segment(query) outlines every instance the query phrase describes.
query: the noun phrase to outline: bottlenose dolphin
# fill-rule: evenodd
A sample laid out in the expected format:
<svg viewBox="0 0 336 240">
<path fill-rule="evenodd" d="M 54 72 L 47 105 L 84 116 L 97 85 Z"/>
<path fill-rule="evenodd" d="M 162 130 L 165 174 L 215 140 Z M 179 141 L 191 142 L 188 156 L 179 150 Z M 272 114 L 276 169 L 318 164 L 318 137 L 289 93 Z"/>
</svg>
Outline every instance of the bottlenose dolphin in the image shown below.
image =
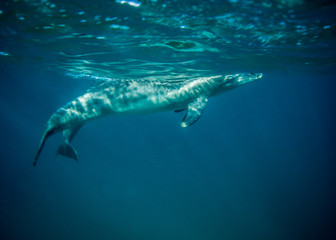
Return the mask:
<svg viewBox="0 0 336 240">
<path fill-rule="evenodd" d="M 187 127 L 193 124 L 201 117 L 209 98 L 242 85 L 262 78 L 262 73 L 237 73 L 239 74 L 213 76 L 209 77 L 201 77 L 189 80 L 165 81 L 133 80 L 112 80 L 101 83 L 91 88 L 83 95 L 68 103 L 56 111 L 49 119 L 44 130 L 33 165 L 35 166 L 39 156 L 47 138 L 57 132 L 63 131 L 63 142 L 58 149 L 58 154 L 78 160 L 77 153 L 70 143 L 74 136 L 82 125 L 88 121 L 109 115 L 118 114 L 139 114 L 160 112 L 167 111 L 187 111 L 181 123 L 181 127 Z"/>
</svg>

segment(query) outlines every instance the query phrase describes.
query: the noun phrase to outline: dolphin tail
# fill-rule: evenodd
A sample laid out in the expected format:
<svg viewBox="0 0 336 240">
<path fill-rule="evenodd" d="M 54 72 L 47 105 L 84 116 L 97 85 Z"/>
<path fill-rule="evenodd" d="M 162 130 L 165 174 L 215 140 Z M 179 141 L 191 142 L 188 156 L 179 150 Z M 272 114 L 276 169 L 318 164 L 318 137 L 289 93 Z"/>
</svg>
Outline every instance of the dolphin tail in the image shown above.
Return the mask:
<svg viewBox="0 0 336 240">
<path fill-rule="evenodd" d="M 68 142 L 64 142 L 64 143 L 60 145 L 57 151 L 57 155 L 60 155 L 71 158 L 77 161 L 78 163 L 78 158 L 76 149 Z"/>
<path fill-rule="evenodd" d="M 34 166 L 36 166 L 39 156 L 44 146 L 46 140 L 50 135 L 54 134 L 55 130 L 52 128 L 50 129 L 46 129 L 44 132 L 40 142 L 39 147 L 34 160 L 33 165 Z"/>
</svg>

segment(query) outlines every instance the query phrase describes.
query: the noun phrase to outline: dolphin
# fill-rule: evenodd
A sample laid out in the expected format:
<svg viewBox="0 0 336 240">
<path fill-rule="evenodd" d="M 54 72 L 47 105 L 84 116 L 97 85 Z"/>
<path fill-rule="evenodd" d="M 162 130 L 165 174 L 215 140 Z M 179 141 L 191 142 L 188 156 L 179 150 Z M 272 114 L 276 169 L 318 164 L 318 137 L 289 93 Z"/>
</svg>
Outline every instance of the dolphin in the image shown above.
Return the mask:
<svg viewBox="0 0 336 240">
<path fill-rule="evenodd" d="M 177 112 L 186 110 L 186 113 L 181 123 L 181 127 L 188 127 L 197 121 L 201 116 L 207 104 L 209 98 L 211 97 L 262 78 L 262 73 L 237 73 L 237 74 L 202 77 L 186 80 L 162 81 L 138 80 L 111 80 L 100 83 L 90 89 L 83 95 L 66 104 L 60 108 L 51 116 L 47 122 L 34 160 L 33 165 L 36 166 L 39 157 L 47 138 L 58 132 L 63 132 L 63 142 L 57 150 L 57 154 L 72 158 L 78 161 L 77 152 L 71 144 L 71 140 L 83 124 L 91 120 L 109 115 L 136 114 L 154 113 L 158 112 L 171 111 Z"/>
</svg>

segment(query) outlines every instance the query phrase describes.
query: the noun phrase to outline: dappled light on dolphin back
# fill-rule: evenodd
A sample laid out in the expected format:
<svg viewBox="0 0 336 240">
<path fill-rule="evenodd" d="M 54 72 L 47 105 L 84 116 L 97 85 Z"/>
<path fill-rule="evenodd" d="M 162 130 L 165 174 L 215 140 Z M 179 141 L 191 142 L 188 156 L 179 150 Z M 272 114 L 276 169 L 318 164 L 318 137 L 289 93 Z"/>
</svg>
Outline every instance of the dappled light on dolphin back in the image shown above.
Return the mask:
<svg viewBox="0 0 336 240">
<path fill-rule="evenodd" d="M 52 115 L 48 121 L 44 132 L 35 158 L 34 165 L 35 166 L 45 142 L 48 137 L 57 132 L 63 131 L 64 144 L 63 142 L 58 150 L 58 154 L 74 159 L 78 162 L 77 152 L 70 143 L 72 139 L 82 125 L 88 121 L 109 115 L 141 114 L 171 111 L 187 110 L 186 114 L 181 124 L 182 127 L 187 127 L 195 123 L 201 116 L 207 104 L 209 98 L 213 96 L 240 86 L 259 79 L 262 77 L 262 73 L 240 73 L 236 74 L 222 76 L 222 75 L 207 77 L 203 77 L 181 81 L 160 81 L 138 80 L 112 80 L 100 83 L 87 91 L 87 93 L 68 103 L 59 109 Z"/>
</svg>

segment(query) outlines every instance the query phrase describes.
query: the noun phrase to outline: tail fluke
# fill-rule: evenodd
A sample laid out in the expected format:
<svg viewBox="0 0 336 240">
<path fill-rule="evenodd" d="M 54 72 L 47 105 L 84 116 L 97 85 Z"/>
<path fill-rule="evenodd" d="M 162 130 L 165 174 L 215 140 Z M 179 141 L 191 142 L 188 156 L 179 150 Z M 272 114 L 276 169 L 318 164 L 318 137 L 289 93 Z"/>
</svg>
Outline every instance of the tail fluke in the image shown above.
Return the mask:
<svg viewBox="0 0 336 240">
<path fill-rule="evenodd" d="M 64 143 L 60 145 L 57 151 L 57 155 L 60 155 L 71 158 L 77 161 L 78 163 L 78 158 L 76 149 L 68 142 L 64 142 Z"/>
<path fill-rule="evenodd" d="M 55 132 L 51 129 L 48 130 L 45 130 L 41 139 L 39 147 L 34 160 L 33 165 L 34 166 L 36 166 L 39 156 L 42 150 L 44 145 L 47 138 Z"/>
</svg>

